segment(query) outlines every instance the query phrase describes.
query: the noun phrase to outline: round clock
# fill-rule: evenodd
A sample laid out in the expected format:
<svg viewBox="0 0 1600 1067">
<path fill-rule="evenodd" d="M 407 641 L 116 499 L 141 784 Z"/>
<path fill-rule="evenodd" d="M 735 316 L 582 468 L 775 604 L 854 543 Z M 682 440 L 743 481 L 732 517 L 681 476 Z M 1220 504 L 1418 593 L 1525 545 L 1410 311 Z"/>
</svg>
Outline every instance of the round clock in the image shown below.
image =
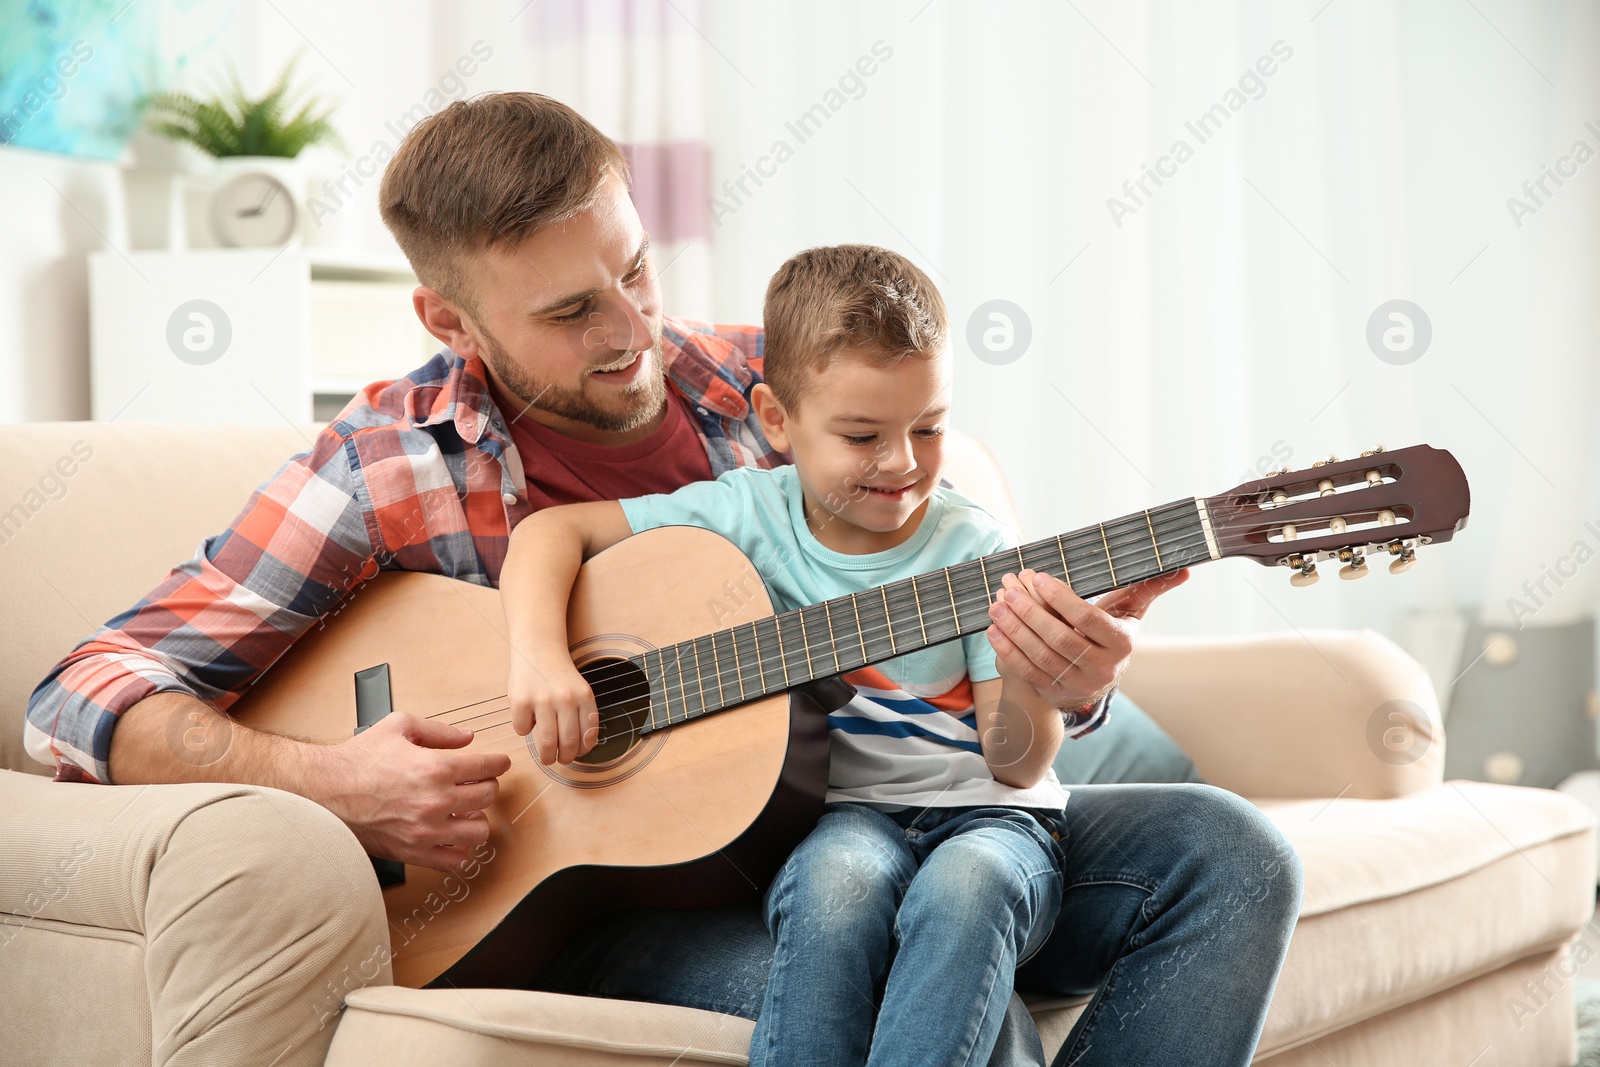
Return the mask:
<svg viewBox="0 0 1600 1067">
<path fill-rule="evenodd" d="M 285 245 L 296 233 L 301 209 L 289 188 L 275 176 L 259 171 L 247 171 L 227 182 L 215 194 L 212 206 L 213 228 L 222 244 L 235 247 L 273 247 Z"/>
</svg>

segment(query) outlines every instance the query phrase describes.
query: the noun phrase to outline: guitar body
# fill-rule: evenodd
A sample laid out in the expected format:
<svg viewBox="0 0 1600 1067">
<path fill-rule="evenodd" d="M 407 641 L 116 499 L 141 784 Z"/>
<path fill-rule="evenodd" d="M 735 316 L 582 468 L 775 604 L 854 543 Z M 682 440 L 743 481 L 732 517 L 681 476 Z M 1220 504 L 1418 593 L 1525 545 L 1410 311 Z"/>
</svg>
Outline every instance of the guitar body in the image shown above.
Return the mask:
<svg viewBox="0 0 1600 1067">
<path fill-rule="evenodd" d="M 384 889 L 395 981 L 410 988 L 440 983 L 522 989 L 589 919 L 622 906 L 704 907 L 755 896 L 819 817 L 829 760 L 826 715 L 849 699 L 850 687 L 833 679 L 643 735 L 608 726 L 587 762 L 544 766 L 511 727 L 506 690 L 511 655 L 498 591 L 437 575 L 385 571 L 357 588 L 337 615 L 301 638 L 234 709 L 237 719 L 254 728 L 315 739 L 342 740 L 357 731 L 354 673 L 388 663 L 393 710 L 472 728 L 471 749 L 506 752 L 513 759 L 488 814 L 490 839 L 458 875 L 407 865 L 404 883 Z M 738 549 L 715 533 L 670 526 L 627 539 L 584 564 L 570 604 L 569 632 L 579 668 L 673 644 L 716 628 L 769 616 L 773 609 L 756 570 Z"/>
</svg>

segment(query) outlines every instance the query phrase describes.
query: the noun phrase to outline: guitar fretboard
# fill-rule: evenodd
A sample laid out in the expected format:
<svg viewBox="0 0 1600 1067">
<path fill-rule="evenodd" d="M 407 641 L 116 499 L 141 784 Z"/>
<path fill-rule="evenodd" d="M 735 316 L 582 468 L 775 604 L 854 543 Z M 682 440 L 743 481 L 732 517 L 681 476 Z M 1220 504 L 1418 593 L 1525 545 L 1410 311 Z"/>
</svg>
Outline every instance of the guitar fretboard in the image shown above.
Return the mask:
<svg viewBox="0 0 1600 1067">
<path fill-rule="evenodd" d="M 990 625 L 989 606 L 1002 588 L 1002 576 L 1029 568 L 1067 581 L 1078 595 L 1086 598 L 1214 558 L 1197 498 L 1190 498 L 1055 537 L 1047 538 L 956 565 L 739 625 L 630 658 L 649 681 L 651 711 L 644 732 L 688 721 L 776 693 L 815 679 L 836 675 L 985 630 Z"/>
</svg>

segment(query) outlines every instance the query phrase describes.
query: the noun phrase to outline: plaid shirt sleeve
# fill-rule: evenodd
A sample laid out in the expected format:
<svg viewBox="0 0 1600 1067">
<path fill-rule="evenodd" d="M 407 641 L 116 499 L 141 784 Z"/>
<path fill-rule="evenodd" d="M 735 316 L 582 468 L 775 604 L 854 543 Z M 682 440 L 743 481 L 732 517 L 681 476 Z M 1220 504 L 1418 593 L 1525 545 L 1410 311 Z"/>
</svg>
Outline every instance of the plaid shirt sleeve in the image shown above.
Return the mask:
<svg viewBox="0 0 1600 1067">
<path fill-rule="evenodd" d="M 1097 730 L 1107 722 L 1109 717 L 1109 709 L 1117 687 L 1113 687 L 1102 698 L 1085 708 L 1062 711 L 1062 718 L 1066 738 L 1070 740 L 1078 740 Z"/>
<path fill-rule="evenodd" d="M 226 531 L 202 541 L 194 558 L 174 568 L 149 594 L 74 648 L 32 692 L 27 711 L 24 742 L 31 757 L 57 767 L 56 780 L 109 782 L 108 759 L 113 729 L 121 712 L 156 692 L 182 692 L 210 702 L 220 711 L 234 703 L 263 671 L 358 582 L 378 571 L 354 444 L 329 427 L 317 437 L 310 451 L 292 458 L 255 492 Z"/>
</svg>

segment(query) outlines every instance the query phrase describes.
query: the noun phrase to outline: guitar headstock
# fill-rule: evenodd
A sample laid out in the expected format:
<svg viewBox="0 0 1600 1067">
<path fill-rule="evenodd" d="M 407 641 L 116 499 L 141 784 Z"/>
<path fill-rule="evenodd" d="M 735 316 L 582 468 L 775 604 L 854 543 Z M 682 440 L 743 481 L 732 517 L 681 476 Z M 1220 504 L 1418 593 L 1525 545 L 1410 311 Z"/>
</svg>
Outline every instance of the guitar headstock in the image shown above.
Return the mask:
<svg viewBox="0 0 1600 1067">
<path fill-rule="evenodd" d="M 1393 558 L 1389 569 L 1398 574 L 1413 566 L 1417 547 L 1449 540 L 1466 525 L 1471 495 L 1462 467 L 1448 451 L 1421 445 L 1386 452 L 1381 445 L 1350 461 L 1330 457 L 1303 471 L 1282 470 L 1205 500 L 1221 555 L 1253 557 L 1263 564 L 1293 567 L 1292 584 L 1299 586 L 1315 583 L 1317 561 L 1339 559 L 1342 578 L 1359 578 L 1368 573 L 1366 553 L 1379 551 Z"/>
</svg>

